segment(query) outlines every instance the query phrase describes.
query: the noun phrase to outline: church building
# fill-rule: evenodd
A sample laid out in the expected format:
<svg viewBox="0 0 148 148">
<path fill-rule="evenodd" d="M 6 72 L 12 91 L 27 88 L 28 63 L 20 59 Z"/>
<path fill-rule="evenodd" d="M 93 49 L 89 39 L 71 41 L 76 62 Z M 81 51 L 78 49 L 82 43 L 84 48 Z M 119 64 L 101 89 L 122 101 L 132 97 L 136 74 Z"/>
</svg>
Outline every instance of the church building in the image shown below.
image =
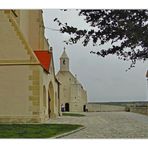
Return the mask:
<svg viewBox="0 0 148 148">
<path fill-rule="evenodd" d="M 59 82 L 61 83 L 60 88 L 60 97 L 61 105 L 65 107 L 65 111 L 70 112 L 81 112 L 86 110 L 87 98 L 87 93 L 85 89 L 83 88 L 82 84 L 78 81 L 77 77 L 73 75 L 70 71 L 69 64 L 69 59 L 66 53 L 65 48 L 60 59 L 60 69 L 56 76 Z"/>
<path fill-rule="evenodd" d="M 60 115 L 61 112 L 60 107 L 60 97 L 59 90 L 60 84 L 55 75 L 54 63 L 53 56 L 53 51 L 44 35 L 44 25 L 43 21 L 42 10 L 0 10 L 0 123 L 44 123 L 51 118 L 54 118 Z"/>
</svg>

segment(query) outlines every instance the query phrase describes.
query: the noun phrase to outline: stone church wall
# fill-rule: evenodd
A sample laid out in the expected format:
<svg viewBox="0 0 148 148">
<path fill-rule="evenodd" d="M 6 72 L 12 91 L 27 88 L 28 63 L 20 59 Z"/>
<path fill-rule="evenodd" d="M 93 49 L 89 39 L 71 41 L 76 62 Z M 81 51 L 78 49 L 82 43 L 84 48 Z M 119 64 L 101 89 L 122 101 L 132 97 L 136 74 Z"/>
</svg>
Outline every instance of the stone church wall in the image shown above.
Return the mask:
<svg viewBox="0 0 148 148">
<path fill-rule="evenodd" d="M 40 94 L 38 90 L 40 86 L 39 87 L 40 82 L 38 81 L 39 79 L 39 73 L 34 69 L 35 70 L 31 69 L 39 66 L 37 66 L 33 67 L 28 65 L 20 65 L 22 66 L 16 65 L 10 66 L 6 65 L 8 66 L 0 66 L 0 78 L 1 86 L 3 86 L 0 90 L 0 122 L 9 122 L 13 123 L 13 122 L 17 123 L 17 122 L 21 123 L 24 122 L 40 122 L 39 115 L 39 102 Z"/>
<path fill-rule="evenodd" d="M 54 117 L 58 116 L 60 112 L 59 97 L 58 90 L 59 87 L 58 82 L 55 78 L 54 64 L 55 63 L 51 62 L 50 67 L 50 74 L 44 71 L 44 70 L 34 53 L 33 50 L 49 50 L 49 45 L 47 41 L 44 36 L 44 26 L 43 22 L 42 11 L 40 10 L 0 10 L 0 27 L 2 28 L 0 36 L 1 45 L 0 49 L 0 123 L 43 123 L 46 119 L 50 119 L 47 111 L 48 109 L 48 93 L 51 93 L 49 87 L 49 83 L 51 80 L 53 87 L 52 97 L 51 104 L 51 112 Z M 44 95 L 46 95 L 46 103 L 44 101 Z M 45 103 L 47 108 L 45 110 Z M 46 90 L 46 93 L 43 91 Z"/>
</svg>

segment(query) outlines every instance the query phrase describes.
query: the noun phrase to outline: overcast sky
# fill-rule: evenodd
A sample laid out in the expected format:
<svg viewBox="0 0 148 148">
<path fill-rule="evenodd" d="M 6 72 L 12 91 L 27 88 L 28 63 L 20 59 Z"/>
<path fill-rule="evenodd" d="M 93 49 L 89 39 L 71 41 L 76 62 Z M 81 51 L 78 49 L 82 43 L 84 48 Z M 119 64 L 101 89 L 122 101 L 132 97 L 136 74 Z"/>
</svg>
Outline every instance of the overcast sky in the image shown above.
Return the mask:
<svg viewBox="0 0 148 148">
<path fill-rule="evenodd" d="M 63 22 L 68 22 L 68 24 L 73 25 L 80 28 L 84 28 L 90 27 L 83 21 L 83 17 L 77 16 L 77 11 L 73 10 L 66 12 L 56 9 L 49 9 L 47 10 L 43 10 L 43 14 L 45 26 L 46 27 L 45 32 L 47 40 L 48 38 L 49 43 L 53 48 L 54 57 L 54 61 L 56 73 L 59 71 L 60 64 L 59 59 L 63 51 L 63 48 L 66 47 L 66 52 L 69 57 L 70 61 L 70 67 L 71 71 L 74 75 L 77 74 L 77 77 L 87 91 L 88 97 L 89 102 L 123 101 L 147 101 L 148 95 L 148 91 L 147 84 L 145 76 L 147 69 L 148 61 L 144 62 L 137 62 L 136 67 L 127 72 L 126 71 L 130 65 L 130 62 L 124 61 L 119 60 L 116 56 L 110 56 L 106 58 L 102 58 L 92 54 L 90 54 L 90 50 L 96 50 L 101 47 L 94 47 L 89 44 L 87 47 L 83 47 L 80 43 L 75 45 L 65 45 L 64 41 L 69 37 L 67 35 L 59 33 L 59 32 L 51 29 L 58 29 L 58 24 L 52 21 L 56 17 Z"/>
</svg>

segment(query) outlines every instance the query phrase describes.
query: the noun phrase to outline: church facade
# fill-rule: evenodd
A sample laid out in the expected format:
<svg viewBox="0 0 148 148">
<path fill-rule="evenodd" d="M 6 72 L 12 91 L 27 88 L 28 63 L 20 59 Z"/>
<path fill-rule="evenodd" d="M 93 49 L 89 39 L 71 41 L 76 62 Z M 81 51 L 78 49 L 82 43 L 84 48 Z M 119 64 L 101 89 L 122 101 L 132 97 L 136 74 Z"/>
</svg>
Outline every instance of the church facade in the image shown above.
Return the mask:
<svg viewBox="0 0 148 148">
<path fill-rule="evenodd" d="M 61 105 L 60 100 L 60 95 L 59 90 L 60 84 L 55 75 L 54 62 L 53 60 L 52 49 L 49 45 L 47 40 L 44 36 L 44 27 L 42 14 L 42 10 L 0 10 L 0 123 L 45 123 L 48 119 L 56 117 L 61 113 L 60 108 Z"/>
<path fill-rule="evenodd" d="M 70 72 L 69 65 L 69 59 L 66 53 L 65 48 L 60 59 L 60 69 L 56 76 L 59 82 L 61 83 L 60 88 L 60 95 L 61 105 L 63 105 L 65 109 L 65 111 L 76 112 L 81 112 L 86 110 L 87 98 L 87 93 L 85 89 L 83 87 L 81 83 L 77 80 L 76 76 L 75 76 Z"/>
</svg>

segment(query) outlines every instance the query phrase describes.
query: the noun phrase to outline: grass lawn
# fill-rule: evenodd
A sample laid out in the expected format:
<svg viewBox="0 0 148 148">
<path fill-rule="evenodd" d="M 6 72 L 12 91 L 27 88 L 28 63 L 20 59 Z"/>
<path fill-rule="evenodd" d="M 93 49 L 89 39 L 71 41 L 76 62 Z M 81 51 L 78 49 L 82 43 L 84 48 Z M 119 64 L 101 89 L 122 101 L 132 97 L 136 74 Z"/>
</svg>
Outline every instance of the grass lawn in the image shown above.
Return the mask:
<svg viewBox="0 0 148 148">
<path fill-rule="evenodd" d="M 85 115 L 77 113 L 65 112 L 61 114 L 64 116 L 71 116 L 80 117 L 85 116 Z"/>
<path fill-rule="evenodd" d="M 49 138 L 60 134 L 74 130 L 80 127 L 82 127 L 82 125 L 78 125 L 62 124 L 0 124 L 0 138 Z"/>
</svg>

